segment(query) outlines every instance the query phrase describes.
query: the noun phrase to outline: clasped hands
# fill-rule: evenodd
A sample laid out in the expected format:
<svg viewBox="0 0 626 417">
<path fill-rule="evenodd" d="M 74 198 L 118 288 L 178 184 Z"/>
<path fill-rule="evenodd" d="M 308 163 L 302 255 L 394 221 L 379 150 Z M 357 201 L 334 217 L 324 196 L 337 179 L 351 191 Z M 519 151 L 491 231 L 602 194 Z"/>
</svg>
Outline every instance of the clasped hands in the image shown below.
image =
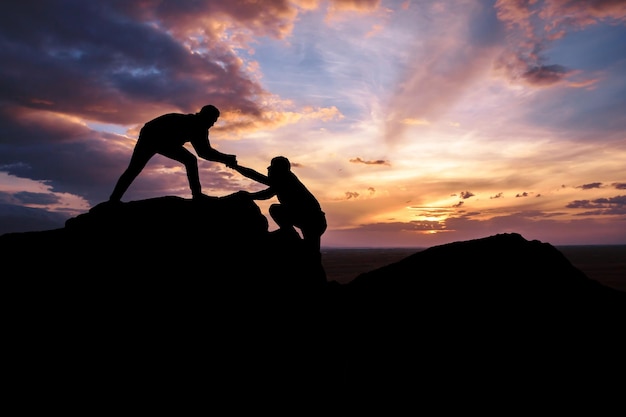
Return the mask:
<svg viewBox="0 0 626 417">
<path fill-rule="evenodd" d="M 234 168 L 238 166 L 238 161 L 237 163 L 236 155 L 227 155 L 224 159 L 223 163 L 229 168 Z"/>
</svg>

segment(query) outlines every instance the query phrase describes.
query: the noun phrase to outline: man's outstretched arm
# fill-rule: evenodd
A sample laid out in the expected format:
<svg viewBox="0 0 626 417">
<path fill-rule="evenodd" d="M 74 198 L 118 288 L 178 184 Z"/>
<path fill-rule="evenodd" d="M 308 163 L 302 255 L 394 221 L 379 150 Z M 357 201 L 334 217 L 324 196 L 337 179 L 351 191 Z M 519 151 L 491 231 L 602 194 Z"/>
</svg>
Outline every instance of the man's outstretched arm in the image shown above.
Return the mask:
<svg viewBox="0 0 626 417">
<path fill-rule="evenodd" d="M 246 177 L 266 185 L 270 185 L 269 182 L 269 178 L 253 169 L 239 165 L 235 165 L 231 167 L 238 172 Z"/>
<path fill-rule="evenodd" d="M 271 198 L 276 195 L 276 194 L 271 187 L 257 192 L 255 192 L 249 193 L 250 198 L 254 200 L 266 200 Z"/>
<path fill-rule="evenodd" d="M 202 142 L 192 142 L 192 146 L 193 146 L 198 156 L 206 160 L 219 162 L 223 163 L 232 168 L 233 166 L 237 164 L 236 155 L 226 154 L 219 151 L 211 147 L 208 141 Z"/>
</svg>

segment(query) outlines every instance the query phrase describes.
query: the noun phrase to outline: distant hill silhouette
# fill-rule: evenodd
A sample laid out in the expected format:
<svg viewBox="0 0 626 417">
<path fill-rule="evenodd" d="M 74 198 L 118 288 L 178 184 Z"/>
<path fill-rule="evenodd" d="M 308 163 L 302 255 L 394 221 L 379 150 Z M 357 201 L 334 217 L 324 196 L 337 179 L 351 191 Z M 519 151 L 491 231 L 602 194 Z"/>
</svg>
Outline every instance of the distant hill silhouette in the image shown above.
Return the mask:
<svg viewBox="0 0 626 417">
<path fill-rule="evenodd" d="M 114 205 L 105 203 L 67 221 L 64 228 L 39 232 L 11 233 L 0 236 L 0 247 L 5 267 L 3 287 L 9 313 L 5 339 L 13 395 L 34 396 L 62 407 L 76 407 L 75 397 L 113 411 L 128 403 L 180 411 L 182 398 L 196 402 L 209 392 L 213 401 L 256 401 L 257 409 L 290 410 L 296 413 L 334 410 L 351 411 L 381 402 L 409 405 L 416 410 L 450 399 L 493 405 L 493 396 L 511 403 L 565 400 L 553 388 L 567 389 L 567 400 L 587 398 L 601 386 L 607 396 L 624 370 L 624 319 L 626 315 L 626 294 L 589 279 L 550 244 L 527 240 L 515 232 L 428 248 L 395 263 L 360 275 L 347 284 L 325 281 L 320 269 L 303 255 L 300 237 L 268 231 L 268 222 L 252 200 L 231 196 L 198 201 L 171 196 Z"/>
</svg>

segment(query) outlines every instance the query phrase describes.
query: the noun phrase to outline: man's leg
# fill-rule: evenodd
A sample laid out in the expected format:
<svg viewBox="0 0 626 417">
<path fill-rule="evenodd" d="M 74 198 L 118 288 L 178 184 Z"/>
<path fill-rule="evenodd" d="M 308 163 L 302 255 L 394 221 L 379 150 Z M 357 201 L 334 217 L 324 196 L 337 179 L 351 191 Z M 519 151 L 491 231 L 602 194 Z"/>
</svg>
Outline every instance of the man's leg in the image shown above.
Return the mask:
<svg viewBox="0 0 626 417">
<path fill-rule="evenodd" d="M 269 208 L 269 213 L 272 218 L 277 225 L 282 229 L 293 228 L 293 224 L 290 220 L 289 217 L 281 204 L 272 204 Z"/>
<path fill-rule="evenodd" d="M 322 283 L 326 283 L 326 273 L 322 263 L 321 242 L 321 237 L 327 228 L 327 224 L 325 214 L 318 219 L 307 219 L 307 224 L 297 225 L 302 232 L 305 249 L 310 259 L 311 265 L 317 268 L 319 277 Z"/>
<path fill-rule="evenodd" d="M 129 165 L 119 178 L 113 191 L 109 199 L 110 202 L 120 202 L 122 197 L 130 185 L 143 169 L 147 163 L 155 154 L 155 152 L 145 149 L 138 143 L 133 152 Z"/>
<path fill-rule="evenodd" d="M 294 227 L 294 222 L 292 217 L 288 211 L 284 209 L 283 205 L 276 203 L 278 204 L 272 204 L 269 208 L 269 213 L 272 218 L 282 232 L 283 233 L 292 233 L 299 236 L 297 232 Z"/>
<path fill-rule="evenodd" d="M 305 242 L 312 252 L 320 252 L 321 248 L 321 237 L 327 228 L 327 222 L 324 214 L 323 214 L 317 218 L 307 218 L 306 221 L 301 224 L 296 224 L 296 226 L 300 228 L 302 232 Z"/>
<path fill-rule="evenodd" d="M 189 184 L 193 198 L 197 198 L 202 197 L 201 185 L 199 177 L 197 158 L 184 147 L 178 147 L 180 148 L 168 149 L 159 152 L 160 154 L 177 161 L 181 163 L 185 166 Z"/>
</svg>

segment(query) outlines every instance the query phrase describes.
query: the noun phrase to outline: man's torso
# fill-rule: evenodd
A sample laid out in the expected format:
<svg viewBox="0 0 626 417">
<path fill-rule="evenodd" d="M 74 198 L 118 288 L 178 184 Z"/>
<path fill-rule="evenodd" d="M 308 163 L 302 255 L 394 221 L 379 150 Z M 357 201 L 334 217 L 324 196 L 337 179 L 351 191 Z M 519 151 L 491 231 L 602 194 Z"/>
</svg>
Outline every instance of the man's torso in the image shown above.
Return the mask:
<svg viewBox="0 0 626 417">
<path fill-rule="evenodd" d="M 140 136 L 147 138 L 152 142 L 156 142 L 160 145 L 169 146 L 181 146 L 188 142 L 200 141 L 206 139 L 208 129 L 202 125 L 201 121 L 195 114 L 188 114 L 170 113 L 158 117 L 146 123 L 141 131 Z"/>
</svg>

